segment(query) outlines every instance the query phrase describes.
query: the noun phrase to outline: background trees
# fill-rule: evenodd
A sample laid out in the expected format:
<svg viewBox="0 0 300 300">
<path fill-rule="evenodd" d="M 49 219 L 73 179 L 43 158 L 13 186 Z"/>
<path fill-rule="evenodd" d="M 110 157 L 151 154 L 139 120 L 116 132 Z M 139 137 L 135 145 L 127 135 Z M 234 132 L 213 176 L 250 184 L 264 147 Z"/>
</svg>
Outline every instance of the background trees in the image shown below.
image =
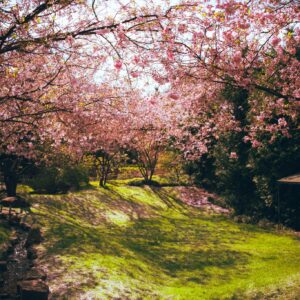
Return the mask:
<svg viewBox="0 0 300 300">
<path fill-rule="evenodd" d="M 287 153 L 297 153 L 295 143 L 298 139 L 300 90 L 299 73 L 299 7 L 296 1 L 237 1 L 231 0 L 213 3 L 194 1 L 181 1 L 174 5 L 164 3 L 113 1 L 111 5 L 103 1 L 22 1 L 17 2 L 5 1 L 1 3 L 0 52 L 0 119 L 1 157 L 10 157 L 14 167 L 17 160 L 48 161 L 50 154 L 42 149 L 65 152 L 77 162 L 88 153 L 103 161 L 100 181 L 104 185 L 111 168 L 112 158 L 118 156 L 121 148 L 136 151 L 137 163 L 146 182 L 151 182 L 160 152 L 171 146 L 182 152 L 184 159 L 198 162 L 190 168 L 207 186 L 223 193 L 239 213 L 256 213 L 256 207 L 264 215 L 274 204 L 274 188 L 276 179 L 287 174 L 275 171 L 269 177 L 264 170 L 271 151 L 276 152 L 288 145 Z M 9 181 L 16 181 L 16 175 L 9 171 Z M 279 165 L 288 158 L 280 154 Z M 6 163 L 2 161 L 3 170 L 8 171 Z M 292 158 L 290 170 L 295 170 Z"/>
<path fill-rule="evenodd" d="M 275 220 L 277 216 L 276 180 L 286 175 L 285 171 L 295 172 L 299 170 L 297 154 L 288 157 L 282 154 L 294 152 L 299 124 L 299 37 L 299 8 L 295 1 L 258 1 L 244 2 L 226 1 L 215 5 L 190 2 L 191 6 L 180 6 L 171 12 L 167 24 L 167 33 L 162 37 L 168 45 L 171 40 L 172 48 L 166 49 L 166 57 L 161 61 L 165 66 L 164 73 L 156 74 L 158 81 L 168 81 L 180 99 L 184 99 L 190 103 L 190 114 L 186 119 L 183 134 L 184 138 L 179 141 L 187 158 L 196 162 L 190 164 L 189 171 L 194 173 L 201 183 L 224 195 L 228 204 L 234 207 L 237 213 L 251 215 L 258 218 L 266 216 Z M 286 162 L 286 166 L 278 173 L 274 171 L 270 160 L 260 169 L 262 155 L 266 158 L 273 152 L 277 152 L 276 166 Z M 183 17 L 181 22 L 175 23 L 179 10 Z M 281 156 L 274 148 L 280 147 Z"/>
</svg>

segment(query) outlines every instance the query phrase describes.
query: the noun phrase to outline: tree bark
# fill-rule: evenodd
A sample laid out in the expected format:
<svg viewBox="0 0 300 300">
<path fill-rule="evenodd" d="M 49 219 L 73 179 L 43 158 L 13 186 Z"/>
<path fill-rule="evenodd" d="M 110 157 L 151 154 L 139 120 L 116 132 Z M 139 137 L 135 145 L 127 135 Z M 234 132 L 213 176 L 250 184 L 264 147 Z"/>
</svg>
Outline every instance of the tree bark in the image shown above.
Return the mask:
<svg viewBox="0 0 300 300">
<path fill-rule="evenodd" d="M 104 178 L 102 177 L 100 177 L 99 185 L 100 187 L 104 187 L 105 183 L 104 182 Z"/>
<path fill-rule="evenodd" d="M 16 195 L 17 186 L 18 182 L 18 159 L 14 157 L 5 157 L 2 162 L 1 165 L 2 173 L 4 178 L 4 182 L 6 189 L 6 193 L 8 197 L 15 197 Z"/>
<path fill-rule="evenodd" d="M 6 189 L 7 196 L 10 197 L 14 197 L 16 196 L 17 184 L 17 176 L 14 175 L 14 174 L 4 175 L 4 181 Z"/>
</svg>

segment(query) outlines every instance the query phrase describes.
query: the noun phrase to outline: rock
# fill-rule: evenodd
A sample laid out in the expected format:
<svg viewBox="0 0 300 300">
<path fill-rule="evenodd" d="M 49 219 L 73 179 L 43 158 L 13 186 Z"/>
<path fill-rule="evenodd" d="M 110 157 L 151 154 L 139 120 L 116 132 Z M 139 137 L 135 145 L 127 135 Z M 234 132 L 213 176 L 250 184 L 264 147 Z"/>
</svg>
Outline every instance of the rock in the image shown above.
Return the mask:
<svg viewBox="0 0 300 300">
<path fill-rule="evenodd" d="M 0 272 L 5 272 L 7 269 L 7 262 L 5 261 L 0 261 Z"/>
<path fill-rule="evenodd" d="M 18 292 L 21 297 L 21 300 L 46 300 L 48 299 L 49 291 L 49 287 L 41 280 L 25 280 L 19 283 L 18 284 Z"/>
<path fill-rule="evenodd" d="M 259 227 L 267 227 L 271 228 L 271 227 L 275 225 L 272 223 L 272 222 L 265 218 L 264 218 L 260 220 L 259 221 L 257 224 Z"/>
<path fill-rule="evenodd" d="M 10 207 L 11 206 L 17 201 L 17 197 L 4 197 L 6 198 L 2 198 L 0 202 L 1 205 L 6 207 Z"/>
<path fill-rule="evenodd" d="M 32 268 L 31 270 L 27 272 L 26 277 L 25 275 L 26 280 L 36 280 L 40 279 L 44 281 L 45 279 L 46 281 L 47 276 L 45 272 L 36 268 Z"/>
<path fill-rule="evenodd" d="M 30 247 L 31 245 L 40 243 L 42 241 L 42 237 L 41 232 L 39 227 L 32 227 L 30 231 L 29 232 L 25 245 L 25 247 Z"/>
<path fill-rule="evenodd" d="M 238 223 L 248 223 L 248 224 L 252 222 L 252 218 L 250 216 L 244 215 L 238 215 L 234 217 L 233 220 Z"/>
</svg>

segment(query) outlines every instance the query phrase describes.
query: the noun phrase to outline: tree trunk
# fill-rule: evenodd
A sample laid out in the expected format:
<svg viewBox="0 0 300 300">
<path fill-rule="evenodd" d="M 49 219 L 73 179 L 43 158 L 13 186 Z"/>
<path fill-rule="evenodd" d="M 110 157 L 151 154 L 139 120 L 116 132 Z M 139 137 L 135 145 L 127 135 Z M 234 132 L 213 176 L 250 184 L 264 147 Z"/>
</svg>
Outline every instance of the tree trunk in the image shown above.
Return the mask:
<svg viewBox="0 0 300 300">
<path fill-rule="evenodd" d="M 145 173 L 144 178 L 145 183 L 148 184 L 149 183 L 149 179 L 148 172 L 146 169 Z"/>
<path fill-rule="evenodd" d="M 153 175 L 152 172 L 149 177 L 149 184 L 153 183 L 152 182 L 152 179 Z"/>
<path fill-rule="evenodd" d="M 104 186 L 105 186 L 107 182 L 108 174 L 109 170 L 107 170 L 107 171 L 104 175 Z"/>
<path fill-rule="evenodd" d="M 4 158 L 2 162 L 2 171 L 4 179 L 4 181 L 6 189 L 6 193 L 8 197 L 14 197 L 16 196 L 16 192 L 18 181 L 18 172 L 17 174 L 18 159 L 14 157 L 4 157 Z"/>
<path fill-rule="evenodd" d="M 104 187 L 105 186 L 104 179 L 103 177 L 100 177 L 99 185 L 100 187 Z"/>
<path fill-rule="evenodd" d="M 4 181 L 6 188 L 6 192 L 8 197 L 14 197 L 16 196 L 17 184 L 17 178 L 14 174 L 10 174 L 5 176 Z"/>
</svg>

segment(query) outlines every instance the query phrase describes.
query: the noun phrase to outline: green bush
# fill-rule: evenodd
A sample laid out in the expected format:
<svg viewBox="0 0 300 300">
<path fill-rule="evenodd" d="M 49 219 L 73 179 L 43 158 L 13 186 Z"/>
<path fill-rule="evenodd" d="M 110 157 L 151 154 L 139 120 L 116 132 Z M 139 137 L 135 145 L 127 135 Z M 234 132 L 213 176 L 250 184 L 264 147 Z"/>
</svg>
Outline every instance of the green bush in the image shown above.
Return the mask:
<svg viewBox="0 0 300 300">
<path fill-rule="evenodd" d="M 65 186 L 67 190 L 72 189 L 78 190 L 82 184 L 87 185 L 89 181 L 88 174 L 88 172 L 84 167 L 80 166 L 68 166 L 62 170 L 62 172 L 60 180 L 62 187 L 63 185 Z"/>
<path fill-rule="evenodd" d="M 59 193 L 64 193 L 70 190 L 79 190 L 82 185 L 87 185 L 89 180 L 87 171 L 84 167 L 80 166 L 67 166 L 60 168 L 53 166 L 40 168 L 36 176 L 35 176 L 26 183 L 30 186 L 37 192 L 42 193 L 48 193 L 52 194 Z"/>
<path fill-rule="evenodd" d="M 57 180 L 59 173 L 59 172 L 56 168 L 50 167 L 52 168 L 44 168 L 40 169 L 38 173 L 33 177 L 27 181 L 27 184 L 31 187 L 37 192 L 44 192 L 52 194 L 57 192 Z"/>
<path fill-rule="evenodd" d="M 272 144 L 265 142 L 262 148 L 251 153 L 249 161 L 255 175 L 254 180 L 258 196 L 262 200 L 265 205 L 265 216 L 277 222 L 281 222 L 288 226 L 294 227 L 298 229 L 300 228 L 300 200 L 300 190 L 299 186 L 295 186 L 279 185 L 277 180 L 283 177 L 299 173 L 300 169 L 300 133 L 298 130 L 294 130 L 291 137 L 287 137 L 279 136 Z"/>
<path fill-rule="evenodd" d="M 128 183 L 129 186 L 134 186 L 141 187 L 146 185 L 158 187 L 161 186 L 160 183 L 154 180 L 149 181 L 147 182 L 144 180 L 133 180 Z"/>
<path fill-rule="evenodd" d="M 262 218 L 266 218 L 274 222 L 279 222 L 285 225 L 299 229 L 300 227 L 300 201 L 299 203 L 300 188 L 293 186 L 281 186 L 279 191 L 278 179 L 300 172 L 300 132 L 294 130 L 292 136 L 286 137 L 278 135 L 277 139 L 273 143 L 269 143 L 269 138 L 263 135 L 260 140 L 262 147 L 257 149 L 246 145 L 241 139 L 238 133 L 232 133 L 221 136 L 218 142 L 210 150 L 209 154 L 202 157 L 199 161 L 193 162 L 188 164 L 187 169 L 188 173 L 194 177 L 196 183 L 223 196 L 227 204 L 234 209 L 237 215 L 247 215 L 257 221 Z M 230 156 L 231 151 L 237 153 L 237 158 L 231 158 Z M 280 199 L 277 198 L 280 191 Z"/>
</svg>

